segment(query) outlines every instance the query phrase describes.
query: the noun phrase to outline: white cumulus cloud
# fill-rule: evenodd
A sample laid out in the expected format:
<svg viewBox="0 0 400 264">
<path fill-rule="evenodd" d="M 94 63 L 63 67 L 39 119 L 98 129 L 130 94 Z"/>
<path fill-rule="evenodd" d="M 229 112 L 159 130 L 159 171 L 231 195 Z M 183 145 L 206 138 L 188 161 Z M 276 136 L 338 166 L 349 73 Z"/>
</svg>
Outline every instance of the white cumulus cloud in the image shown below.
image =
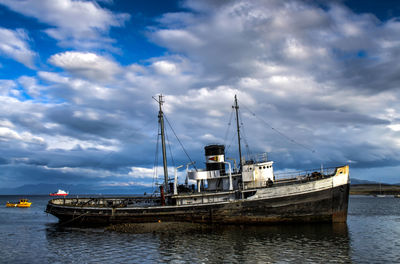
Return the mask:
<svg viewBox="0 0 400 264">
<path fill-rule="evenodd" d="M 0 55 L 6 56 L 19 62 L 30 68 L 34 68 L 34 60 L 36 53 L 31 50 L 29 46 L 29 38 L 26 32 L 22 29 L 12 30 L 0 27 Z"/>
<path fill-rule="evenodd" d="M 50 57 L 49 62 L 56 66 L 57 66 L 76 76 L 86 78 L 93 81 L 100 81 L 98 80 L 108 81 L 113 79 L 114 75 L 120 72 L 120 68 L 118 64 L 111 60 L 101 56 L 94 53 L 84 52 L 65 52 L 63 53 L 56 54 Z"/>
<path fill-rule="evenodd" d="M 48 35 L 59 41 L 61 45 L 87 47 L 97 47 L 108 43 L 112 40 L 103 36 L 112 27 L 119 27 L 123 25 L 125 21 L 129 18 L 129 14 L 114 14 L 109 10 L 102 8 L 94 1 L 52 0 L 24 0 L 20 1 L 8 0 L 0 0 L 0 4 L 4 5 L 15 11 L 27 16 L 33 17 L 42 22 L 52 26 L 45 30 Z"/>
</svg>

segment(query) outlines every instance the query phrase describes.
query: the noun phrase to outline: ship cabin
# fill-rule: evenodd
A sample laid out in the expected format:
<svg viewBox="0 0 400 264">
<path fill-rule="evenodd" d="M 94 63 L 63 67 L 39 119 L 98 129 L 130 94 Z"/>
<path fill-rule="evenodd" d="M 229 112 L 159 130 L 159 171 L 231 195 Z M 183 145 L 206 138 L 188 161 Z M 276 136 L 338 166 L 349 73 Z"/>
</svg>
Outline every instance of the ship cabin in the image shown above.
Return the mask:
<svg viewBox="0 0 400 264">
<path fill-rule="evenodd" d="M 178 205 L 215 202 L 221 201 L 222 202 L 237 198 L 238 195 L 244 197 L 244 193 L 254 189 L 260 188 L 271 187 L 275 179 L 273 169 L 273 161 L 268 161 L 266 153 L 258 156 L 251 160 L 243 161 L 242 169 L 240 171 L 235 165 L 233 169 L 230 162 L 225 161 L 224 145 L 209 145 L 205 147 L 206 169 L 199 170 L 188 171 L 187 175 L 188 179 L 196 182 L 195 194 L 179 193 L 176 191 L 177 181 L 175 181 L 175 191 L 173 197 Z"/>
</svg>

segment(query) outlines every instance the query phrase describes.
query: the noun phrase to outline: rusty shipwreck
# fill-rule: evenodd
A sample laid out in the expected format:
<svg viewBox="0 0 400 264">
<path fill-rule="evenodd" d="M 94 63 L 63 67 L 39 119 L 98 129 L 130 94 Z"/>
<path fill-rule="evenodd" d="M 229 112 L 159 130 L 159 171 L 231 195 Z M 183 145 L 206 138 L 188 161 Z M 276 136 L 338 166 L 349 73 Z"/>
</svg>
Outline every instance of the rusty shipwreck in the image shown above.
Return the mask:
<svg viewBox="0 0 400 264">
<path fill-rule="evenodd" d="M 159 108 L 158 118 L 161 130 L 161 137 L 164 171 L 164 181 L 157 196 L 147 197 L 102 197 L 80 198 L 60 198 L 49 200 L 45 211 L 59 218 L 60 223 L 80 224 L 84 225 L 150 222 L 165 221 L 184 221 L 206 223 L 246 224 L 253 223 L 261 224 L 285 222 L 346 222 L 349 196 L 349 169 L 347 165 L 338 167 L 298 172 L 286 175 L 276 175 L 273 170 L 273 161 L 268 160 L 266 155 L 261 155 L 256 158 L 243 160 L 241 152 L 238 112 L 239 107 L 236 96 L 233 108 L 236 112 L 238 147 L 240 160 L 237 168 L 232 168 L 231 163 L 226 161 L 223 145 L 210 145 L 205 147 L 206 169 L 187 171 L 185 184 L 179 185 L 176 174 L 173 180 L 169 179 L 167 170 L 164 131 L 163 96 L 158 98 Z M 190 188 L 187 180 L 197 183 Z"/>
</svg>

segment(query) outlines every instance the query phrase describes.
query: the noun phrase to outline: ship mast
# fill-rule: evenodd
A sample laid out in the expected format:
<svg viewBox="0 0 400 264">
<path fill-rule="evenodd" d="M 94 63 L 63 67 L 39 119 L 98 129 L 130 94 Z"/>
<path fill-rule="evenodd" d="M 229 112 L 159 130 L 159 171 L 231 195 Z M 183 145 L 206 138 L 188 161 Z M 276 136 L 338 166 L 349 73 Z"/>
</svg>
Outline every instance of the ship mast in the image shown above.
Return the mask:
<svg viewBox="0 0 400 264">
<path fill-rule="evenodd" d="M 164 178 L 164 188 L 165 192 L 169 193 L 168 182 L 168 170 L 167 165 L 166 146 L 165 142 L 164 125 L 164 117 L 162 109 L 162 104 L 164 103 L 162 93 L 159 97 L 158 104 L 159 102 L 159 115 L 158 115 L 161 131 L 162 151 L 163 158 Z"/>
<path fill-rule="evenodd" d="M 242 162 L 241 145 L 240 134 L 239 117 L 238 112 L 239 108 L 237 100 L 237 96 L 235 94 L 235 105 L 232 107 L 234 108 L 236 112 L 237 130 L 238 142 L 239 156 L 240 172 L 242 171 Z"/>
</svg>

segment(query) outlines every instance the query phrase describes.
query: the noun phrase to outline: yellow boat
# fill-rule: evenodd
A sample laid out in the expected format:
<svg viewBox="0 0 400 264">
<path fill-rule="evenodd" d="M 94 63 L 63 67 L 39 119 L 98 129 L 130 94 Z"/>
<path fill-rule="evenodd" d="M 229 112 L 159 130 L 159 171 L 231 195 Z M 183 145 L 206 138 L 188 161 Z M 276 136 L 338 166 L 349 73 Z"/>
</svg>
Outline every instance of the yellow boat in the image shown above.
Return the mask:
<svg viewBox="0 0 400 264">
<path fill-rule="evenodd" d="M 12 203 L 8 202 L 6 203 L 6 207 L 18 207 L 25 208 L 30 207 L 32 203 L 27 200 L 29 199 L 20 199 L 19 203 Z"/>
</svg>

